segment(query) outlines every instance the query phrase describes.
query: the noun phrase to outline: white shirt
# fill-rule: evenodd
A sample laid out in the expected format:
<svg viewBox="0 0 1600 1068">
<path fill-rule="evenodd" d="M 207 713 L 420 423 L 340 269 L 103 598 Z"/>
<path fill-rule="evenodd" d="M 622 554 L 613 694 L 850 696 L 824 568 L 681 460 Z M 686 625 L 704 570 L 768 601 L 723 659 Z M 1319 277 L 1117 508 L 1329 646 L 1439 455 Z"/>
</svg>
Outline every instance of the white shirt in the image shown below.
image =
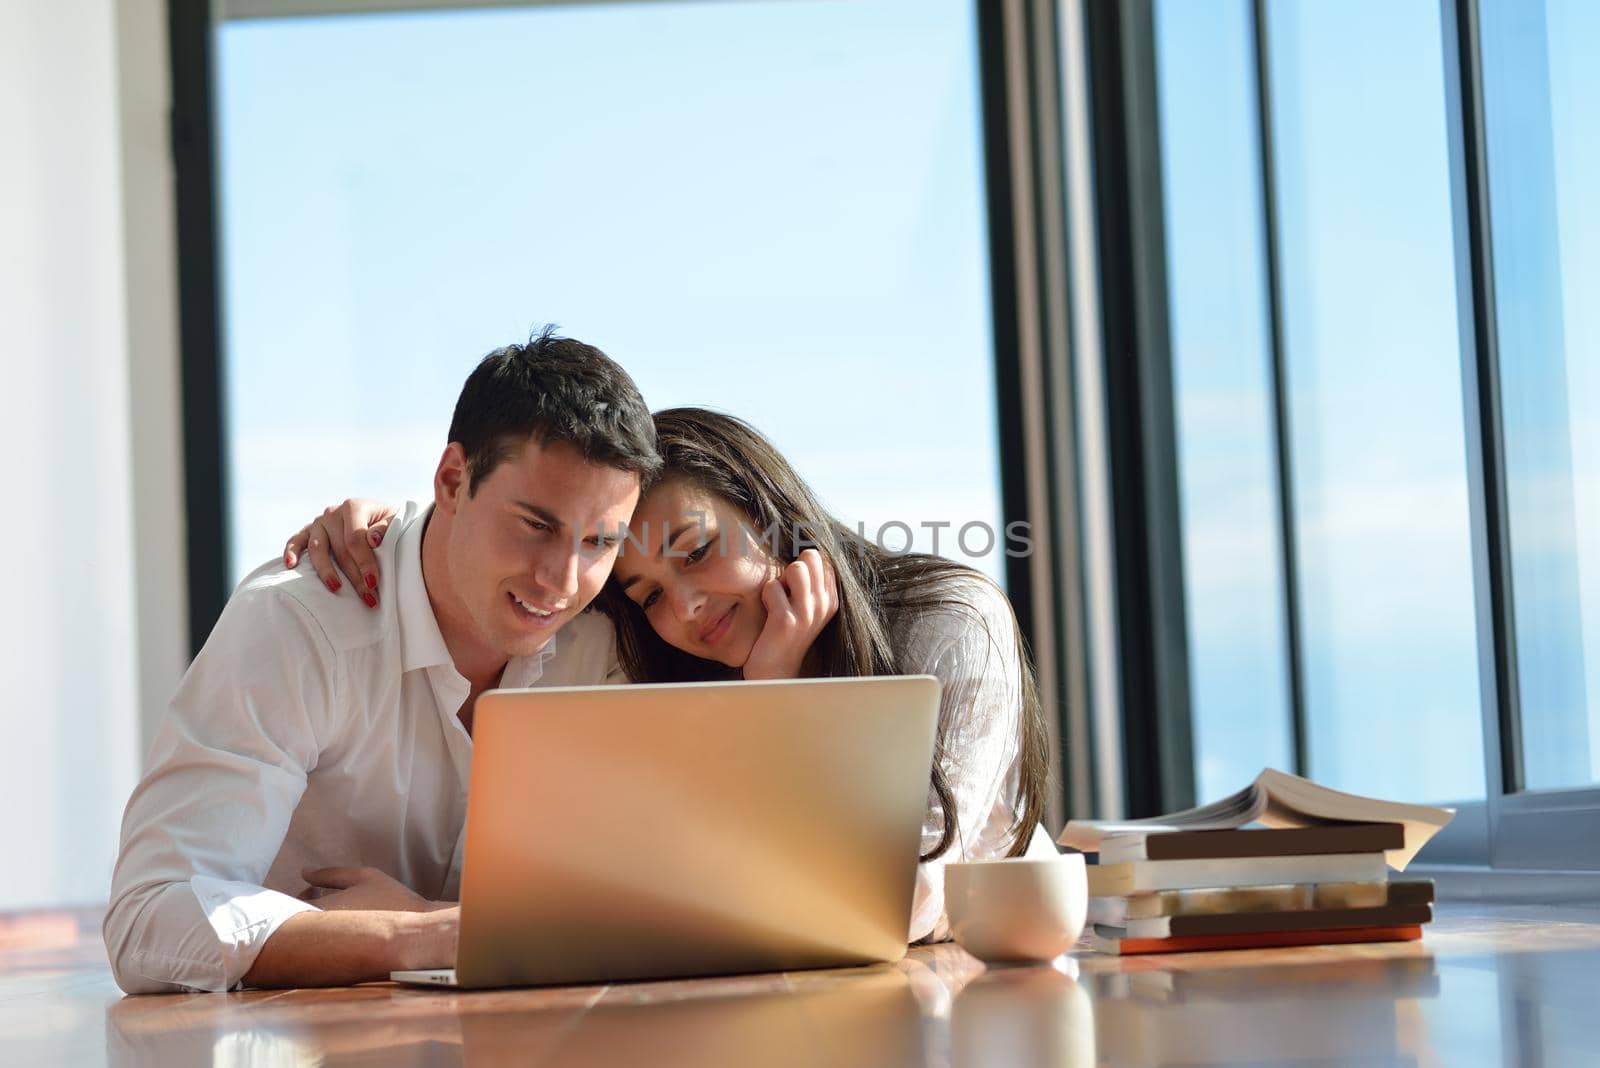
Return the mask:
<svg viewBox="0 0 1600 1068">
<path fill-rule="evenodd" d="M 430 900 L 456 900 L 459 893 L 472 740 L 456 717 L 471 688 L 451 662 L 421 576 L 421 543 L 426 513 L 409 504 L 378 552 L 381 574 L 378 609 L 370 609 L 357 597 L 329 592 L 305 563 L 293 572 L 268 563 L 241 582 L 182 682 L 154 741 L 147 772 L 128 803 L 103 935 L 117 982 L 128 993 L 234 989 L 250 969 L 262 945 L 288 917 L 316 907 L 300 899 L 303 868 L 368 865 L 383 870 Z M 586 613 L 566 624 L 537 655 L 509 660 L 501 679 L 504 688 L 622 682 L 611 623 L 596 613 Z"/>
<path fill-rule="evenodd" d="M 1015 617 L 1008 601 L 995 584 L 976 576 L 952 580 L 942 592 L 958 605 L 927 610 L 895 622 L 892 633 L 906 674 L 932 674 L 941 680 L 940 729 L 946 740 L 945 771 L 958 814 L 957 839 L 941 857 L 919 864 L 909 938 L 913 942 L 948 938 L 948 922 L 944 907 L 944 867 L 951 862 L 999 858 L 1007 855 L 1020 802 L 1019 731 L 1022 704 L 1021 667 L 1017 654 Z M 937 801 L 930 789 L 928 817 L 923 827 L 921 850 L 924 854 L 936 846 L 941 836 L 942 821 Z M 1059 852 L 1042 828 L 1034 828 L 1027 856 L 1050 856 Z"/>
</svg>

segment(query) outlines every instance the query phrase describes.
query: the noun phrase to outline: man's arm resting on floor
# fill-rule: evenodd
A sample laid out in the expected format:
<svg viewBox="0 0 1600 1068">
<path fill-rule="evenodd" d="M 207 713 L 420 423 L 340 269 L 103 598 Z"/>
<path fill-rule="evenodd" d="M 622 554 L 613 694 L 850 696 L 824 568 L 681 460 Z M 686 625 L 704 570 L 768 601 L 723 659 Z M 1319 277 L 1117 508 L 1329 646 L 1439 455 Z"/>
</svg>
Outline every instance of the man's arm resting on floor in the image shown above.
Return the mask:
<svg viewBox="0 0 1600 1068">
<path fill-rule="evenodd" d="M 459 910 L 453 906 L 425 912 L 348 910 L 304 912 L 290 917 L 264 942 L 244 980 L 244 986 L 257 988 L 329 986 L 384 979 L 391 971 L 455 966 Z"/>
</svg>

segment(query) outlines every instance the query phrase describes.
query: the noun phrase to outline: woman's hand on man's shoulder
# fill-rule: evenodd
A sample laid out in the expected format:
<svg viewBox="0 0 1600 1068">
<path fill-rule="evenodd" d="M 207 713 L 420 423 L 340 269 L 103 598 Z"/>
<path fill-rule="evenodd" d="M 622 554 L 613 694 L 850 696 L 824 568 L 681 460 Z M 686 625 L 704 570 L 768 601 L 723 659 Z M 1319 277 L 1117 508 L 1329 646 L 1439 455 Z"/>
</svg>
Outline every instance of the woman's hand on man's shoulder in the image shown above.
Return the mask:
<svg viewBox="0 0 1600 1068">
<path fill-rule="evenodd" d="M 309 559 L 317 575 L 331 592 L 338 594 L 343 587 L 340 572 L 352 582 L 357 593 L 369 607 L 376 607 L 379 593 L 379 565 L 375 550 L 381 544 L 392 522 L 399 514 L 395 507 L 384 502 L 359 499 L 347 499 L 342 504 L 330 506 L 287 541 L 283 558 L 285 567 L 293 569 L 302 555 Z"/>
</svg>

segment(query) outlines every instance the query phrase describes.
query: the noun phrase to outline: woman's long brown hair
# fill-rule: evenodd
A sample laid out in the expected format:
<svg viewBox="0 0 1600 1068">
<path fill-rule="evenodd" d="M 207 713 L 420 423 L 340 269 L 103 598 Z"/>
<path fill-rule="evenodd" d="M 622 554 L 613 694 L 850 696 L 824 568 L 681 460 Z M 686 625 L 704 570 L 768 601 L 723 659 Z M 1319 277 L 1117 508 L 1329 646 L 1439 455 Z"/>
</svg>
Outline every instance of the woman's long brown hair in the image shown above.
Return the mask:
<svg viewBox="0 0 1600 1068">
<path fill-rule="evenodd" d="M 793 559 L 795 543 L 814 545 L 834 567 L 840 596 L 839 610 L 814 643 L 811 657 L 818 677 L 851 677 L 905 674 L 890 623 L 939 609 L 965 613 L 987 632 L 988 623 L 974 605 L 950 594 L 952 580 L 991 581 L 979 572 L 942 557 L 917 553 L 891 553 L 861 537 L 829 514 L 780 453 L 749 424 L 726 414 L 698 408 L 674 408 L 654 414 L 658 448 L 665 462 L 660 481 L 683 480 L 723 498 L 745 513 L 755 537 L 776 529 L 780 535 L 767 543 L 785 563 Z M 734 669 L 676 650 L 656 634 L 640 610 L 612 581 L 608 582 L 596 604 L 615 621 L 622 665 L 635 682 L 700 681 L 736 677 Z M 1019 806 L 1008 855 L 1022 855 L 1043 812 L 1048 772 L 1047 734 L 1030 659 L 1013 616 L 1010 635 L 989 635 L 991 642 L 1011 642 L 1020 670 Z M 959 815 L 945 769 L 950 724 L 941 721 L 930 782 L 942 815 L 941 838 L 923 860 L 939 857 L 957 840 Z"/>
</svg>

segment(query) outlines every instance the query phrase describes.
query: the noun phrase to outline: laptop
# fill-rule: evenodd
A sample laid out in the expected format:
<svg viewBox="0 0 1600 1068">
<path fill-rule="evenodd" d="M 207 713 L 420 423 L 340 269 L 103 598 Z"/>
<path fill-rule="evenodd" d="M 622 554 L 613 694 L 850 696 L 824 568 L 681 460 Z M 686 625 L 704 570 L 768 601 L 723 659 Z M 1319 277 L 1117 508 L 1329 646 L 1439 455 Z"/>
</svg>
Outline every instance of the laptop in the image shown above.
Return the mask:
<svg viewBox="0 0 1600 1068">
<path fill-rule="evenodd" d="M 608 982 L 848 966 L 899 960 L 905 954 L 939 709 L 940 683 L 932 676 L 610 686 L 488 691 L 476 705 L 456 967 L 391 973 L 400 982 L 462 989 Z"/>
</svg>

